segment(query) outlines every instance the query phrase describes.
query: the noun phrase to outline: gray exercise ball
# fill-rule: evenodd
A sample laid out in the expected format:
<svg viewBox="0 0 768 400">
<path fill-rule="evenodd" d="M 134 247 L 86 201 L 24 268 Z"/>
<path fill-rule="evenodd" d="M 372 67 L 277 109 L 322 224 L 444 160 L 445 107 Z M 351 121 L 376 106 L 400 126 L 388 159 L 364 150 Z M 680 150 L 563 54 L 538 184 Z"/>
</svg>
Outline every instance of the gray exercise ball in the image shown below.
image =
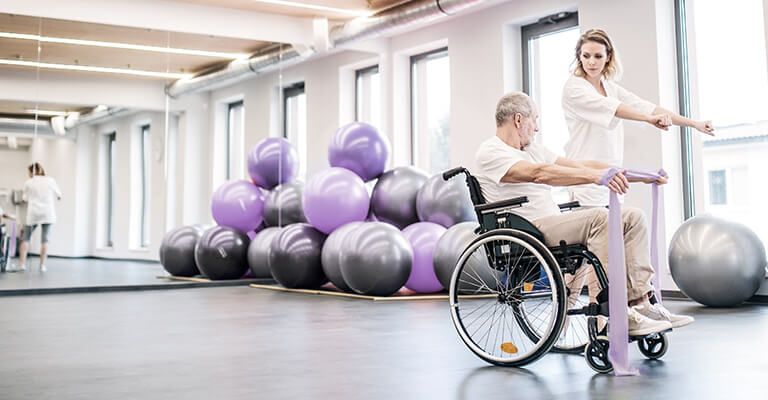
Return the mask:
<svg viewBox="0 0 768 400">
<path fill-rule="evenodd" d="M 177 227 L 164 235 L 159 251 L 160 262 L 166 271 L 173 276 L 191 277 L 200 274 L 194 258 L 196 244 L 202 236 L 204 230 L 202 226 L 197 225 Z"/>
<path fill-rule="evenodd" d="M 300 182 L 292 182 L 279 185 L 269 193 L 266 197 L 264 205 L 264 216 L 265 224 L 272 227 L 288 225 L 307 221 L 303 211 L 302 202 L 302 196 L 304 184 Z"/>
<path fill-rule="evenodd" d="M 765 277 L 766 255 L 764 246 L 756 234 L 744 225 L 707 215 L 693 217 L 681 225 L 672 238 L 669 250 L 669 266 L 674 281 L 683 293 L 692 299 L 707 306 L 720 307 L 736 306 L 753 296 L 759 288 Z"/>
<path fill-rule="evenodd" d="M 247 251 L 250 241 L 246 235 L 238 230 L 229 227 L 215 226 L 204 231 L 195 249 L 195 260 L 198 268 L 205 276 L 212 280 L 221 280 L 238 279 L 244 276 L 248 269 L 247 256 Z"/>
<path fill-rule="evenodd" d="M 348 233 L 364 222 L 356 221 L 345 224 L 333 231 L 326 239 L 322 249 L 321 261 L 323 271 L 330 281 L 338 288 L 343 291 L 347 292 L 352 291 L 344 281 L 340 268 L 340 260 L 342 252 L 341 246 Z"/>
<path fill-rule="evenodd" d="M 417 194 L 428 178 L 427 174 L 420 169 L 410 166 L 403 166 L 387 171 L 379 177 L 373 189 L 371 197 L 371 208 L 377 220 L 389 223 L 401 229 L 411 224 L 419 221 L 416 205 Z"/>
<path fill-rule="evenodd" d="M 269 263 L 271 274 L 277 282 L 288 288 L 300 288 L 311 289 L 318 288 L 329 281 L 322 270 L 321 261 L 321 250 L 326 236 L 307 223 L 297 223 L 282 228 L 271 241 L 269 255 Z"/>
<path fill-rule="evenodd" d="M 271 243 L 281 228 L 277 227 L 268 227 L 258 232 L 252 240 L 248 248 L 247 259 L 251 272 L 251 278 L 263 279 L 272 278 L 269 263 L 269 252 Z"/>
<path fill-rule="evenodd" d="M 439 240 L 434 255 L 434 265 L 437 278 L 446 289 L 450 289 L 450 283 L 460 257 L 464 251 L 479 236 L 474 232 L 480 225 L 475 222 L 462 222 L 451 227 Z M 482 286 L 495 287 L 500 273 L 490 269 L 484 248 L 479 248 L 470 257 L 459 281 L 459 294 L 483 293 Z"/>
<path fill-rule="evenodd" d="M 410 244 L 398 229 L 389 224 L 380 222 L 365 222 L 358 226 L 347 234 L 342 244 L 340 268 L 344 282 L 354 291 L 359 294 L 377 296 L 388 296 L 397 292 L 407 281 L 411 273 L 413 252 Z"/>
<path fill-rule="evenodd" d="M 437 223 L 446 227 L 450 227 L 460 222 L 477 221 L 477 219 L 465 180 L 461 178 L 456 178 L 445 181 L 441 174 L 436 174 L 427 180 L 418 193 L 416 203 L 419 220 Z"/>
</svg>

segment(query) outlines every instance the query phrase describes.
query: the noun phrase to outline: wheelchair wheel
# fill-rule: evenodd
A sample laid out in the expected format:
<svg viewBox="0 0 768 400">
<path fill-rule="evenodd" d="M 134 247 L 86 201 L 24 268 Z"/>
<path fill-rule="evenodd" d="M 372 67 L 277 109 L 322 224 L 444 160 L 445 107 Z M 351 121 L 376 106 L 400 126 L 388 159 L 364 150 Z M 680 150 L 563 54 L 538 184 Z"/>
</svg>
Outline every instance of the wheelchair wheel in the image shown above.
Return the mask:
<svg viewBox="0 0 768 400">
<path fill-rule="evenodd" d="M 487 362 L 495 365 L 515 367 L 531 363 L 549 351 L 558 337 L 565 317 L 565 293 L 560 272 L 555 259 L 543 244 L 528 234 L 516 230 L 498 229 L 486 233 L 474 240 L 462 254 L 452 277 L 449 293 L 451 314 L 454 325 L 460 337 L 473 353 Z"/>
<path fill-rule="evenodd" d="M 604 336 L 598 336 L 594 342 L 589 342 L 585 348 L 585 357 L 588 364 L 595 372 L 607 374 L 613 371 L 613 366 L 608 357 L 609 339 Z"/>
<path fill-rule="evenodd" d="M 557 351 L 572 354 L 579 354 L 583 352 L 587 343 L 589 342 L 589 334 L 587 322 L 587 316 L 583 314 L 567 315 L 560 337 L 554 346 Z M 591 282 L 586 281 L 590 279 L 594 280 L 594 274 L 589 274 L 591 266 L 585 263 L 572 275 L 564 275 L 564 284 L 568 288 L 567 303 L 567 310 L 580 309 L 589 305 L 590 300 L 588 295 L 582 293 L 582 288 L 589 286 Z"/>
<path fill-rule="evenodd" d="M 638 340 L 638 348 L 643 355 L 650 359 L 659 359 L 667 352 L 668 346 L 668 342 L 664 333 L 658 333 L 653 335 L 644 337 Z"/>
</svg>

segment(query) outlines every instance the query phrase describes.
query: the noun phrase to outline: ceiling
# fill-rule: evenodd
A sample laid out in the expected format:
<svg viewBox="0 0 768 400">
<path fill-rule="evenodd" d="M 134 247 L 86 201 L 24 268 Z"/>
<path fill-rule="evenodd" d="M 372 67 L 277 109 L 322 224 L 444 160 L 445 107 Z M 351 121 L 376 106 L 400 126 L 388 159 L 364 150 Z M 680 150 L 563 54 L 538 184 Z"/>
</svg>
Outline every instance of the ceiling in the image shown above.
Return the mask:
<svg viewBox="0 0 768 400">
<path fill-rule="evenodd" d="M 77 112 L 84 113 L 89 111 L 94 107 L 73 104 L 51 103 L 39 103 L 23 101 L 7 100 L 0 100 L 0 117 L 8 117 L 13 116 L 17 118 L 25 118 L 34 119 L 36 115 L 27 111 L 36 109 L 50 111 L 73 112 Z M 40 116 L 39 119 L 48 119 L 49 117 Z"/>
<path fill-rule="evenodd" d="M 254 0 L 174 0 L 178 2 L 235 9 L 265 13 L 299 17 L 324 17 L 336 21 L 343 21 L 351 19 L 356 16 L 349 13 L 311 8 L 301 8 L 275 4 Z M 407 1 L 401 0 L 314 0 L 310 1 L 290 1 L 306 5 L 333 8 L 350 12 L 364 12 L 373 13 Z"/>
</svg>

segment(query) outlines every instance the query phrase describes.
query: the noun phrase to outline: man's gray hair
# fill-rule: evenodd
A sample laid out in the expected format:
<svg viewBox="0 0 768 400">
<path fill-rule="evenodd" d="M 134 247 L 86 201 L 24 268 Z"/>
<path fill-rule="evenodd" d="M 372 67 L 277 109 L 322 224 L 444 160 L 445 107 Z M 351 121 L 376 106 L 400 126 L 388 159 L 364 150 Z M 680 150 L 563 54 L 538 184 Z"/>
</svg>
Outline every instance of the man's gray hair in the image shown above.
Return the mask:
<svg viewBox="0 0 768 400">
<path fill-rule="evenodd" d="M 511 118 L 518 113 L 526 117 L 530 117 L 532 113 L 532 104 L 528 95 L 522 92 L 515 91 L 504 95 L 497 103 L 495 118 L 497 127 L 501 127 L 503 125 Z"/>
</svg>

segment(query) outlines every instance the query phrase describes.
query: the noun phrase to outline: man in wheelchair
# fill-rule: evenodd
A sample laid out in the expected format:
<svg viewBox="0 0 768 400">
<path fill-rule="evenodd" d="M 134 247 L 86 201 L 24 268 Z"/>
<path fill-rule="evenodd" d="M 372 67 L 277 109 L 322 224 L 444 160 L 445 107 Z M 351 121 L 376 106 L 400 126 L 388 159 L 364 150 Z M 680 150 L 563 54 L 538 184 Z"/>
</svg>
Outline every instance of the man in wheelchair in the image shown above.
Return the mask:
<svg viewBox="0 0 768 400">
<path fill-rule="evenodd" d="M 573 160 L 559 156 L 533 140 L 538 130 L 538 113 L 535 103 L 523 92 L 512 92 L 502 97 L 498 102 L 495 115 L 497 128 L 496 135 L 482 143 L 476 154 L 477 170 L 475 174 L 487 202 L 494 202 L 526 195 L 529 203 L 513 211 L 526 219 L 542 232 L 547 246 L 557 246 L 561 241 L 584 244 L 599 260 L 602 265 L 607 265 L 608 243 L 608 213 L 606 208 L 595 208 L 562 214 L 551 194 L 551 186 L 566 186 L 598 183 L 606 170 L 612 167 L 602 162 L 587 160 Z M 642 336 L 684 326 L 694 321 L 692 317 L 672 314 L 660 304 L 652 304 L 653 289 L 652 285 L 653 271 L 649 258 L 649 236 L 642 210 L 623 206 L 622 217 L 627 272 L 628 328 L 630 336 Z M 630 181 L 621 171 L 606 184 L 611 191 L 621 194 L 627 193 Z M 571 281 L 568 285 L 571 292 L 569 303 L 580 294 L 583 283 Z M 665 184 L 667 179 L 662 177 L 656 183 Z M 590 290 L 590 296 L 597 295 Z"/>
</svg>

